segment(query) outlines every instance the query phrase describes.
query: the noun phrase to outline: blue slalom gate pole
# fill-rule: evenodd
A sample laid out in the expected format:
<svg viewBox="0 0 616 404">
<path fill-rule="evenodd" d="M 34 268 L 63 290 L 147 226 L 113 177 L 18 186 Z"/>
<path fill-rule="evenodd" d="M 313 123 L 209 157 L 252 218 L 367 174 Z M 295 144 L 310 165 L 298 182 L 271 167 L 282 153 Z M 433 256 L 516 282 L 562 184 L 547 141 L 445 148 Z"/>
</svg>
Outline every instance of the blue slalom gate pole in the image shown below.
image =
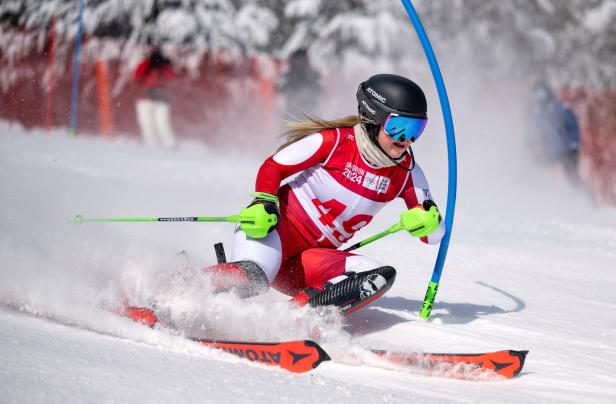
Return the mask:
<svg viewBox="0 0 616 404">
<path fill-rule="evenodd" d="M 83 18 L 84 0 L 79 0 L 78 28 L 75 51 L 73 71 L 73 81 L 71 103 L 69 134 L 76 135 L 78 99 L 79 78 L 80 54 L 83 32 Z"/>
<path fill-rule="evenodd" d="M 430 315 L 439 285 L 447 253 L 452 230 L 455 208 L 457 184 L 457 162 L 454 129 L 450 106 L 445 86 L 436 57 L 429 41 L 427 34 L 415 9 L 409 0 L 401 0 L 404 6 L 411 22 L 418 36 L 429 64 L 437 89 L 446 131 L 446 136 L 448 156 L 448 191 L 445 218 L 446 232 L 440 244 L 437 258 L 431 279 L 428 286 L 420 314 L 422 318 L 427 319 Z"/>
</svg>

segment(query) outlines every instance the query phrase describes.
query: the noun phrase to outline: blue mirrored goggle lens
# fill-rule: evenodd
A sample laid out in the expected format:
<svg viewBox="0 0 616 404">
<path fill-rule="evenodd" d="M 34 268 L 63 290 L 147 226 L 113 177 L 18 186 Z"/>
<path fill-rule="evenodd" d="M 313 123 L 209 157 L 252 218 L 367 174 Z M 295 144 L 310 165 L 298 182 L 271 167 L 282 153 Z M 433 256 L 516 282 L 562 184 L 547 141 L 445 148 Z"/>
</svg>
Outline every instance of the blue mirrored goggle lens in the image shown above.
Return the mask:
<svg viewBox="0 0 616 404">
<path fill-rule="evenodd" d="M 385 132 L 396 141 L 401 142 L 408 140 L 416 141 L 420 136 L 427 124 L 427 119 L 416 118 L 394 115 L 390 115 L 384 125 Z"/>
</svg>

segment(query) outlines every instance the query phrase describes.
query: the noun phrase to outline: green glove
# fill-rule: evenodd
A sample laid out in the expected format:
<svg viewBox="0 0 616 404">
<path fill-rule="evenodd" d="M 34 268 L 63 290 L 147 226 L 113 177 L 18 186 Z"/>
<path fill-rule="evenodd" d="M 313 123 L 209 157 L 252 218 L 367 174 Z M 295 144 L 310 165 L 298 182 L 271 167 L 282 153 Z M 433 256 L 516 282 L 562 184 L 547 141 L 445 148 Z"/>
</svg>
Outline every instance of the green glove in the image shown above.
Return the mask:
<svg viewBox="0 0 616 404">
<path fill-rule="evenodd" d="M 248 207 L 241 209 L 240 214 L 240 229 L 245 232 L 248 237 L 258 239 L 266 237 L 269 233 L 273 231 L 279 221 L 280 214 L 279 209 L 279 202 L 277 196 L 266 193 L 257 192 L 251 195 L 255 198 Z"/>
<path fill-rule="evenodd" d="M 404 212 L 401 216 L 403 229 L 407 229 L 410 234 L 415 237 L 423 237 L 428 235 L 435 231 L 439 226 L 441 220 L 441 216 L 436 205 L 431 200 L 425 200 L 422 207 L 421 205 Z"/>
</svg>

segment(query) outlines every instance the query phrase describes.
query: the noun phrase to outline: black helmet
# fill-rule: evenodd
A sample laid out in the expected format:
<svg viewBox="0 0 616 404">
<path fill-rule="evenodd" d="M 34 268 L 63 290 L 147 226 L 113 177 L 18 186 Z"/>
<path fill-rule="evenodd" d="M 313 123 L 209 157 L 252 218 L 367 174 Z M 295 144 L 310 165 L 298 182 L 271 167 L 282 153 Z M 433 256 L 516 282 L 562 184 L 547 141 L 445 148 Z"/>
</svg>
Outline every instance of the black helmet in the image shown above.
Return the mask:
<svg viewBox="0 0 616 404">
<path fill-rule="evenodd" d="M 379 74 L 371 77 L 366 81 L 361 83 L 357 91 L 357 97 L 359 112 L 361 116 L 380 125 L 384 124 L 389 114 L 394 113 L 403 116 L 407 116 L 417 118 L 427 118 L 427 104 L 425 96 L 421 88 L 414 82 L 404 77 L 391 74 Z"/>
</svg>

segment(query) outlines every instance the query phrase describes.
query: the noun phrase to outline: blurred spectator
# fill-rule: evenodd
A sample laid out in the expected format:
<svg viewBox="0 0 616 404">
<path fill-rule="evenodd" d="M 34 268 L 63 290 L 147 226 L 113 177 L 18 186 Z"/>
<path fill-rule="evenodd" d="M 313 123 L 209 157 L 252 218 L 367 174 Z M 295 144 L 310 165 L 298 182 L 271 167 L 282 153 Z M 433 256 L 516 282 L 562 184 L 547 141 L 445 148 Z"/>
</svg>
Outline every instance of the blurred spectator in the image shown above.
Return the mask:
<svg viewBox="0 0 616 404">
<path fill-rule="evenodd" d="M 296 117 L 298 112 L 305 112 L 314 115 L 319 115 L 318 107 L 321 90 L 320 77 L 319 73 L 311 67 L 306 49 L 302 48 L 292 53 L 289 57 L 287 68 L 277 84 L 278 91 L 286 97 L 286 113 Z"/>
<path fill-rule="evenodd" d="M 175 77 L 170 60 L 164 56 L 160 48 L 155 47 L 145 59 L 140 62 L 135 71 L 135 79 L 142 89 L 136 104 L 137 119 L 140 127 L 144 142 L 149 145 L 156 145 L 172 149 L 176 144 L 175 136 L 171 125 L 170 106 L 170 93 L 166 85 L 170 78 Z"/>
<path fill-rule="evenodd" d="M 579 181 L 578 168 L 579 149 L 580 145 L 579 138 L 579 126 L 574 111 L 562 102 L 546 84 L 538 84 L 534 90 L 534 99 L 530 132 L 533 149 L 540 161 L 546 164 L 561 164 L 570 180 L 575 182 Z"/>
</svg>

